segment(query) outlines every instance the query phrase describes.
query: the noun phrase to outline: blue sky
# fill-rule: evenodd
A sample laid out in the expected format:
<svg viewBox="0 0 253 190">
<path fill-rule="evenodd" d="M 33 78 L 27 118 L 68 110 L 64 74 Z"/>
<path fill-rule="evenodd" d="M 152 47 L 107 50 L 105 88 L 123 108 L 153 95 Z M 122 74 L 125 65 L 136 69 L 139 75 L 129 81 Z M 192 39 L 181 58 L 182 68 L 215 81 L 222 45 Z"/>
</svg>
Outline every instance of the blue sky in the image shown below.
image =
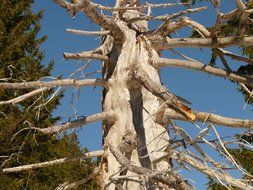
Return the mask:
<svg viewBox="0 0 253 190">
<path fill-rule="evenodd" d="M 252 119 L 252 106 L 247 106 L 243 110 L 244 102 L 243 97 L 237 90 L 237 86 L 233 83 L 227 80 L 195 71 L 171 68 L 162 69 L 161 76 L 164 85 L 174 93 L 192 101 L 192 108 L 201 111 L 210 112 L 230 117 L 235 117 Z M 36 0 L 34 6 L 34 11 L 45 9 L 44 17 L 41 23 L 42 25 L 40 35 L 48 35 L 48 40 L 42 46 L 42 50 L 44 50 L 46 57 L 43 63 L 46 64 L 53 60 L 56 62 L 52 75 L 55 77 L 62 75 L 65 79 L 78 68 L 87 63 L 87 60 L 74 61 L 64 60 L 62 56 L 63 52 L 79 52 L 85 50 L 91 50 L 99 45 L 101 39 L 94 37 L 81 36 L 70 34 L 65 32 L 66 28 L 70 28 L 86 30 L 99 30 L 99 27 L 89 21 L 84 15 L 79 13 L 73 21 L 65 10 L 54 4 L 52 0 L 46 0 L 42 1 Z M 53 113 L 58 116 L 62 116 L 62 122 L 75 118 L 75 115 L 81 116 L 101 112 L 101 88 L 84 88 L 78 91 L 73 88 L 67 90 L 61 106 Z M 83 147 L 88 147 L 89 150 L 94 150 L 101 149 L 101 123 L 97 122 L 89 125 L 77 130 L 79 135 L 79 139 Z M 209 9 L 204 12 L 188 15 L 193 19 L 206 26 L 211 26 L 215 21 L 215 13 L 209 3 L 198 3 L 197 6 L 209 5 Z M 187 55 L 204 63 L 208 63 L 210 59 L 210 51 L 206 49 L 189 48 L 187 49 L 176 49 Z M 234 1 L 223 1 L 220 11 L 227 12 L 235 7 Z M 192 135 L 197 135 L 198 130 L 191 125 L 181 122 L 179 124 Z M 229 135 L 233 134 L 239 130 L 217 126 L 218 131 L 223 135 Z M 198 180 L 195 186 L 199 189 L 205 189 L 206 178 L 196 173 Z M 101 63 L 93 61 L 88 69 L 84 71 L 84 74 L 101 69 Z M 157 10 L 152 13 L 156 14 L 171 13 L 181 8 L 172 9 Z M 235 69 L 244 63 L 229 60 L 230 66 Z M 190 32 L 189 28 L 179 31 L 178 36 L 188 36 Z M 168 52 L 164 52 L 163 57 L 178 57 Z M 105 5 L 113 5 L 110 3 L 98 0 L 95 2 L 101 2 Z M 75 76 L 80 78 L 83 77 L 83 73 L 79 72 Z M 100 74 L 90 76 L 91 78 L 100 77 Z M 231 51 L 239 51 L 235 48 L 230 48 Z M 159 3 L 165 3 L 169 1 L 159 1 Z M 159 23 L 152 23 L 152 27 Z M 153 3 L 158 1 L 148 1 Z M 186 174 L 189 176 L 193 174 Z M 219 62 L 218 66 L 221 66 Z"/>
</svg>

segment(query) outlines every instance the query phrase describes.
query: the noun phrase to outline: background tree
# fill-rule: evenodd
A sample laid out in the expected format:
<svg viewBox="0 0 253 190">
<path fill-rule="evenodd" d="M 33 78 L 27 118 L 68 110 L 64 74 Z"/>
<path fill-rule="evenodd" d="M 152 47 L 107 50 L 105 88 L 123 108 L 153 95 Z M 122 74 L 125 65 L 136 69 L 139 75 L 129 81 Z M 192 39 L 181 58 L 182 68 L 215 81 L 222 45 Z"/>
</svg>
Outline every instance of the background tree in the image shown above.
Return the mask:
<svg viewBox="0 0 253 190">
<path fill-rule="evenodd" d="M 49 91 L 49 89 L 45 88 L 32 92 L 33 97 L 26 89 L 17 91 L 0 88 L 0 126 L 0 162 L 2 167 L 13 167 L 22 164 L 29 164 L 58 158 L 83 155 L 75 133 L 58 136 L 51 136 L 36 134 L 31 131 L 22 131 L 21 129 L 33 126 L 44 128 L 57 122 L 61 118 L 52 116 L 53 111 L 59 104 L 62 95 L 55 97 L 49 104 L 43 105 L 43 99 L 50 97 L 53 91 Z M 22 1 L 12 0 L 3 0 L 0 4 L 0 75 L 1 81 L 20 82 L 39 80 L 44 77 L 50 76 L 50 72 L 53 66 L 53 61 L 47 66 L 43 66 L 41 62 L 44 56 L 40 49 L 40 44 L 46 40 L 46 36 L 37 39 L 37 35 L 40 29 L 40 24 L 39 22 L 42 17 L 42 11 L 34 14 L 31 7 L 34 0 L 26 0 Z M 85 162 L 78 162 L 70 163 L 60 166 L 46 168 L 35 171 L 31 171 L 19 173 L 12 173 L 8 174 L 0 173 L 0 189 L 54 189 L 60 184 L 66 182 L 71 182 L 83 179 L 92 173 L 95 165 L 90 159 L 86 159 Z M 88 189 L 98 188 L 97 183 L 92 179 L 85 187 Z M 28 93 L 26 97 L 19 96 Z M 13 106 L 8 105 L 10 102 Z"/>
<path fill-rule="evenodd" d="M 251 175 L 235 160 L 227 148 L 231 144 L 240 143 L 241 146 L 249 146 L 245 143 L 223 140 L 218 133 L 215 125 L 251 129 L 253 125 L 253 121 L 225 117 L 209 113 L 200 112 L 193 110 L 186 105 L 187 101 L 173 94 L 161 84 L 159 73 L 161 67 L 177 67 L 191 69 L 218 76 L 237 82 L 249 92 L 253 85 L 249 74 L 236 72 L 230 69 L 226 61 L 227 57 L 246 62 L 251 64 L 251 59 L 229 52 L 223 48 L 234 46 L 243 46 L 248 47 L 253 44 L 253 37 L 246 35 L 247 22 L 252 11 L 245 3 L 239 0 L 235 0 L 237 8 L 229 13 L 219 14 L 218 8 L 219 1 L 211 1 L 217 13 L 217 21 L 215 25 L 208 28 L 184 15 L 191 13 L 204 11 L 207 7 L 201 7 L 188 9 L 168 15 L 154 16 L 151 11 L 155 8 L 164 8 L 183 4 L 176 3 L 158 4 L 143 4 L 139 1 L 116 0 L 115 7 L 108 7 L 85 0 L 78 0 L 70 3 L 63 0 L 53 0 L 69 12 L 73 19 L 78 11 L 84 12 L 90 20 L 102 27 L 102 31 L 82 31 L 68 28 L 68 32 L 86 35 L 96 35 L 105 36 L 101 46 L 92 51 L 77 53 L 64 53 L 65 59 L 80 59 L 91 58 L 103 61 L 103 74 L 102 79 L 65 79 L 46 82 L 38 81 L 22 83 L 0 83 L 1 87 L 11 89 L 28 89 L 61 86 L 74 86 L 78 88 L 85 86 L 103 86 L 103 112 L 69 122 L 65 124 L 45 128 L 31 127 L 31 130 L 45 134 L 53 134 L 85 124 L 99 120 L 103 120 L 103 150 L 98 152 L 91 152 L 86 155 L 102 157 L 99 169 L 102 180 L 101 186 L 105 189 L 194 189 L 178 172 L 178 167 L 185 169 L 194 168 L 217 181 L 228 188 L 253 189 L 248 179 L 252 179 Z M 223 68 L 211 65 L 207 65 L 181 54 L 184 59 L 177 59 L 161 58 L 161 51 L 170 50 L 178 47 L 193 48 L 200 48 L 205 47 L 210 48 L 221 54 L 221 60 L 224 65 Z M 197 122 L 208 123 L 206 128 L 200 130 L 196 136 L 191 136 L 172 120 L 184 120 L 197 126 Z M 240 20 L 236 32 L 227 36 L 219 35 L 219 25 L 231 21 L 234 16 Z M 201 37 L 183 38 L 175 38 L 171 33 L 188 26 L 199 33 Z M 17 172 L 40 167 L 44 164 L 39 163 L 34 165 L 27 165 L 11 168 L 4 168 L 2 172 Z M 225 162 L 216 161 L 216 158 L 208 154 L 207 148 L 212 149 L 223 156 Z M 242 179 L 236 179 L 229 171 L 235 168 L 248 178 Z M 154 29 L 148 29 L 148 22 L 153 20 L 162 21 L 160 25 Z M 98 10 L 112 11 L 112 16 L 101 14 Z M 212 139 L 207 137 L 207 133 L 213 133 L 218 138 Z M 69 188 L 68 184 L 63 188 Z M 175 138 L 171 135 L 175 133 Z"/>
</svg>

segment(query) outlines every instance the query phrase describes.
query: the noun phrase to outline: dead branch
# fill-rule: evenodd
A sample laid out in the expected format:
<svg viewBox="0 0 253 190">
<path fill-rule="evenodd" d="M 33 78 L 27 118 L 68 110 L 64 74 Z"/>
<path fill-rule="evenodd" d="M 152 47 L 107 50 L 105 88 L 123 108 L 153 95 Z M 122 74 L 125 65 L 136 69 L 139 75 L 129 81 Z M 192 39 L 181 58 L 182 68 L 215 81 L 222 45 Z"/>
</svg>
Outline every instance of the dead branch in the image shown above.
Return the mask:
<svg viewBox="0 0 253 190">
<path fill-rule="evenodd" d="M 183 68 L 195 70 L 218 76 L 229 79 L 236 82 L 240 82 L 242 83 L 250 86 L 253 87 L 253 79 L 250 78 L 246 76 L 242 76 L 238 74 L 234 73 L 230 73 L 222 69 L 213 67 L 208 65 L 206 65 L 196 61 L 187 60 L 171 59 L 161 58 L 157 60 L 154 65 L 156 65 L 159 67 L 165 66 L 172 67 Z"/>
<path fill-rule="evenodd" d="M 32 127 L 32 129 L 34 129 L 44 134 L 53 134 L 61 132 L 65 130 L 73 129 L 74 128 L 84 125 L 101 120 L 108 120 L 110 121 L 115 120 L 115 114 L 112 112 L 104 112 L 100 113 L 88 116 L 89 117 L 84 117 L 80 119 L 75 120 L 70 122 L 64 123 L 66 124 L 57 125 L 50 127 L 46 128 L 42 128 Z"/>
<path fill-rule="evenodd" d="M 171 22 L 164 26 L 161 31 L 163 36 L 166 36 L 185 26 L 187 26 L 191 27 L 195 30 L 199 32 L 205 36 L 206 37 L 210 36 L 210 33 L 204 26 L 197 22 L 192 20 L 191 19 L 187 17 L 184 17 L 175 22 Z"/>
<path fill-rule="evenodd" d="M 73 162 L 77 162 L 84 161 L 86 158 L 99 157 L 103 156 L 104 152 L 103 150 L 98 150 L 100 151 L 96 151 L 85 153 L 83 156 L 79 156 L 70 158 L 63 158 L 55 160 L 44 162 L 33 164 L 26 165 L 15 167 L 10 168 L 6 168 L 2 169 L 2 172 L 5 173 L 12 173 L 19 172 L 36 169 L 43 168 L 45 167 L 57 165 L 67 163 Z"/>
<path fill-rule="evenodd" d="M 238 127 L 240 128 L 253 129 L 253 120 L 243 119 L 231 118 L 222 116 L 215 114 L 210 113 L 193 111 L 196 117 L 195 121 L 198 122 L 208 122 L 213 124 L 225 126 L 229 127 L 233 127 L 237 128 Z M 178 113 L 171 109 L 166 109 L 165 113 L 164 114 L 164 119 L 170 118 L 171 119 L 182 120 L 186 121 L 186 118 L 182 115 Z"/>
<path fill-rule="evenodd" d="M 238 55 L 225 50 L 223 50 L 220 48 L 218 48 L 219 53 L 221 53 L 221 54 L 229 57 L 235 60 L 241 61 L 251 64 L 253 64 L 253 60 L 249 58 L 240 56 Z"/>
<path fill-rule="evenodd" d="M 207 7 L 198 7 L 200 8 L 189 9 L 175 13 L 171 15 L 167 15 L 155 16 L 147 16 L 137 17 L 133 18 L 128 21 L 129 24 L 139 21 L 144 20 L 161 20 L 165 21 L 166 20 L 170 20 L 176 18 L 185 14 L 191 14 L 189 13 L 199 12 L 207 9 Z"/>
<path fill-rule="evenodd" d="M 58 186 L 55 190 L 65 190 L 78 188 L 79 186 L 86 183 L 93 178 L 94 178 L 98 176 L 100 172 L 100 168 L 96 167 L 98 168 L 95 168 L 94 170 L 88 177 L 78 181 L 71 183 L 66 182 Z"/>
<path fill-rule="evenodd" d="M 140 175 L 144 175 L 148 177 L 150 180 L 158 183 L 162 183 L 168 186 L 169 187 L 177 187 L 177 189 L 182 190 L 193 190 L 193 188 L 184 181 L 183 181 L 179 175 L 175 173 L 171 170 L 165 170 L 165 171 L 161 173 L 152 171 L 152 170 L 139 166 L 136 165 L 130 162 L 118 149 L 111 147 L 110 146 L 110 151 L 121 165 L 123 168 L 127 168 L 129 171 Z M 172 175 L 164 175 L 163 176 L 164 172 L 170 174 Z"/>
<path fill-rule="evenodd" d="M 196 160 L 185 154 L 178 152 L 177 153 L 172 155 L 173 158 L 182 160 L 203 173 L 212 178 L 216 178 L 217 177 L 221 180 L 235 187 L 246 190 L 252 190 L 253 188 L 253 187 L 248 184 L 242 180 L 236 179 L 235 179 L 229 175 L 224 173 L 220 173 L 215 170 L 204 165 L 199 162 L 199 160 Z"/>
<path fill-rule="evenodd" d="M 92 51 L 83 51 L 85 52 L 77 53 L 64 53 L 63 55 L 65 59 L 88 59 L 86 58 L 92 59 L 90 58 L 97 59 L 103 61 L 109 61 L 109 60 L 108 56 L 99 54 Z"/>
<path fill-rule="evenodd" d="M 244 3 L 240 0 L 234 0 L 236 3 L 238 10 L 242 11 L 246 9 L 246 7 Z"/>
<path fill-rule="evenodd" d="M 66 33 L 67 32 L 80 35 L 89 35 L 102 36 L 109 35 L 110 33 L 110 31 L 86 31 L 74 29 L 67 28 L 69 29 L 66 29 Z"/>
<path fill-rule="evenodd" d="M 50 89 L 51 88 L 47 88 L 45 87 L 43 88 L 42 88 L 32 91 L 28 93 L 12 99 L 7 101 L 0 101 L 0 105 L 10 104 L 14 105 L 23 101 L 26 100 L 26 99 L 36 95 Z"/>
<path fill-rule="evenodd" d="M 143 5 L 139 6 L 125 7 L 109 7 L 101 5 L 96 3 L 92 3 L 96 8 L 107 11 L 120 11 L 135 10 L 148 9 L 149 7 L 152 8 L 164 8 L 177 6 L 184 5 L 188 5 L 185 3 L 169 3 L 157 4 L 153 4 L 147 3 Z"/>
<path fill-rule="evenodd" d="M 113 19 L 108 18 L 101 14 L 97 11 L 95 5 L 89 0 L 77 0 L 76 3 L 72 4 L 71 4 L 64 0 L 52 0 L 60 6 L 64 8 L 68 11 L 69 11 L 71 16 L 74 17 L 76 13 L 76 12 L 83 11 L 86 15 L 88 17 L 95 23 L 97 24 L 106 30 L 107 30 L 111 31 L 115 39 L 117 39 L 121 40 L 120 38 L 122 33 L 121 29 L 118 26 L 114 21 Z"/>
<path fill-rule="evenodd" d="M 0 87 L 6 89 L 21 89 L 38 88 L 47 87 L 66 86 L 74 86 L 78 88 L 82 87 L 83 86 L 102 86 L 106 87 L 107 86 L 107 82 L 101 79 L 81 79 L 83 80 L 77 79 L 63 79 L 61 80 L 57 80 L 48 82 L 36 81 L 29 82 L 15 83 L 0 83 Z"/>
<path fill-rule="evenodd" d="M 192 120 L 196 119 L 195 118 L 194 114 L 191 111 L 191 109 L 182 103 L 180 101 L 175 95 L 170 92 L 163 86 L 154 82 L 150 79 L 149 78 L 143 70 L 139 68 L 134 68 L 132 72 L 130 74 L 133 79 L 144 87 L 154 95 L 160 98 L 165 101 L 166 104 L 171 108 L 177 112 L 178 112 L 184 115 L 187 119 Z"/>
<path fill-rule="evenodd" d="M 240 46 L 248 46 L 253 45 L 253 37 L 251 36 L 249 37 L 244 37 L 241 39 L 236 38 L 238 37 L 229 37 L 217 38 L 217 42 L 214 43 L 212 38 L 168 38 L 157 39 L 155 40 L 150 37 L 154 47 L 155 48 L 159 50 L 164 50 L 173 48 L 184 47 L 193 47 L 200 48 L 204 47 L 215 48 L 221 47 Z"/>
</svg>

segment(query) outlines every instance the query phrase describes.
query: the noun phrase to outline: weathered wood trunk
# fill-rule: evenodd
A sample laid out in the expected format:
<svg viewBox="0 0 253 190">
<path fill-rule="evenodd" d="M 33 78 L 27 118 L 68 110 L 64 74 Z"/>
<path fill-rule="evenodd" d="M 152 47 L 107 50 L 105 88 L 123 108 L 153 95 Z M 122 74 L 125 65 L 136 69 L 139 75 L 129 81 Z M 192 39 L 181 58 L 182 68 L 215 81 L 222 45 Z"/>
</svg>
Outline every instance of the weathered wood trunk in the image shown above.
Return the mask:
<svg viewBox="0 0 253 190">
<path fill-rule="evenodd" d="M 111 52 L 108 54 L 110 61 L 104 64 L 103 72 L 104 76 L 109 82 L 109 88 L 104 91 L 103 104 L 103 110 L 108 111 L 113 110 L 116 115 L 116 122 L 112 123 L 104 122 L 103 131 L 103 148 L 106 152 L 103 165 L 104 171 L 103 177 L 104 181 L 103 188 L 108 189 L 118 189 L 119 186 L 129 189 L 143 189 L 143 187 L 150 189 L 155 189 L 147 181 L 134 178 L 140 182 L 129 179 L 122 183 L 117 182 L 113 183 L 113 177 L 122 175 L 127 176 L 131 175 L 130 171 L 125 172 L 114 156 L 110 151 L 110 146 L 117 148 L 130 160 L 137 165 L 152 169 L 161 170 L 169 168 L 168 162 L 161 162 L 154 164 L 155 160 L 165 153 L 163 152 L 169 144 L 169 136 L 164 126 L 156 122 L 157 113 L 161 104 L 159 99 L 133 80 L 129 74 L 133 70 L 138 67 L 142 68 L 155 83 L 160 83 L 159 71 L 151 65 L 151 60 L 155 59 L 159 55 L 151 47 L 144 35 L 140 35 L 132 28 L 119 20 L 118 23 L 124 34 L 122 44 L 116 44 L 109 35 L 105 41 L 108 45 L 104 46 L 112 48 Z M 140 23 L 138 27 L 146 28 L 145 23 Z M 107 53 L 105 49 L 103 53 Z"/>
</svg>

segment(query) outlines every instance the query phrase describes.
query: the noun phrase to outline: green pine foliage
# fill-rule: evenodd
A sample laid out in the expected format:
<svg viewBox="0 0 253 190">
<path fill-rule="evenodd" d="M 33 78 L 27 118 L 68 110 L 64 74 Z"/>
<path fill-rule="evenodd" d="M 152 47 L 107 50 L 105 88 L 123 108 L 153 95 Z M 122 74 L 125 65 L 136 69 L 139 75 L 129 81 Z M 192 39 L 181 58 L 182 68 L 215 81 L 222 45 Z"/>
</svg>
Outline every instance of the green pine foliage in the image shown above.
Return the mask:
<svg viewBox="0 0 253 190">
<path fill-rule="evenodd" d="M 42 162 L 50 160 L 81 155 L 82 153 L 76 134 L 66 134 L 59 137 L 42 135 L 28 129 L 17 134 L 17 132 L 24 128 L 28 128 L 33 125 L 34 126 L 43 128 L 51 126 L 57 122 L 60 118 L 52 117 L 53 111 L 59 104 L 62 95 L 57 96 L 48 105 L 43 105 L 44 100 L 52 95 L 52 91 L 29 98 L 25 101 L 14 106 L 10 105 L 0 105 L 0 163 L 3 168 Z M 41 26 L 39 22 L 42 17 L 42 12 L 37 13 L 33 13 L 31 6 L 34 0 L 1 0 L 0 7 L 0 79 L 3 81 L 14 82 L 31 81 L 38 80 L 46 76 L 50 76 L 50 72 L 53 67 L 53 61 L 47 66 L 43 66 L 41 62 L 44 56 L 40 49 L 40 44 L 46 40 L 46 36 L 39 38 L 37 36 Z M 7 190 L 25 189 L 38 190 L 44 190 L 54 189 L 60 184 L 66 182 L 74 182 L 83 179 L 92 173 L 95 166 L 95 164 L 92 160 L 88 159 L 82 163 L 70 163 L 26 172 L 7 174 L 0 173 L 0 189 Z M 29 92 L 29 90 L 8 90 L 0 89 L 0 101 L 8 100 Z M 87 184 L 79 187 L 81 189 L 98 189 L 98 184 L 93 179 Z M 43 106 L 37 107 L 39 105 Z"/>
</svg>

